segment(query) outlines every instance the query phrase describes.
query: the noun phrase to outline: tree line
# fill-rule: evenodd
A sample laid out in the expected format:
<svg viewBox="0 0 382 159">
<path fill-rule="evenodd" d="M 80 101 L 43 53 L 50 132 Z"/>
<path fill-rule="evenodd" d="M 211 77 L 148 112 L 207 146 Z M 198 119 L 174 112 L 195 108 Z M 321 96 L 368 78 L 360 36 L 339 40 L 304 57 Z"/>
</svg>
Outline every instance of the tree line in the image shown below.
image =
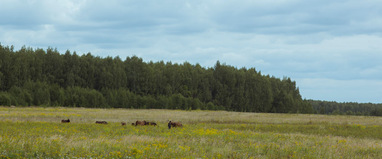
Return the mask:
<svg viewBox="0 0 382 159">
<path fill-rule="evenodd" d="M 208 110 L 221 110 L 249 112 L 292 113 L 314 113 L 313 108 L 309 102 L 302 99 L 296 82 L 286 77 L 282 79 L 267 75 L 263 75 L 254 68 L 238 68 L 217 62 L 214 67 L 207 68 L 197 64 L 193 65 L 187 62 L 181 64 L 169 62 L 145 62 L 137 56 L 127 57 L 124 61 L 118 57 L 104 57 L 94 56 L 90 53 L 79 55 L 75 52 L 66 51 L 63 55 L 57 49 L 49 48 L 45 50 L 25 47 L 15 51 L 13 46 L 0 46 L 0 105 L 31 106 L 65 106 L 69 107 L 122 108 L 144 108 L 193 110 L 197 109 Z"/>
<path fill-rule="evenodd" d="M 308 101 L 313 107 L 315 113 L 319 114 L 340 115 L 353 115 L 374 116 L 382 116 L 382 104 L 364 103 L 349 102 L 345 102 L 341 103 L 332 101 L 309 100 Z"/>
</svg>

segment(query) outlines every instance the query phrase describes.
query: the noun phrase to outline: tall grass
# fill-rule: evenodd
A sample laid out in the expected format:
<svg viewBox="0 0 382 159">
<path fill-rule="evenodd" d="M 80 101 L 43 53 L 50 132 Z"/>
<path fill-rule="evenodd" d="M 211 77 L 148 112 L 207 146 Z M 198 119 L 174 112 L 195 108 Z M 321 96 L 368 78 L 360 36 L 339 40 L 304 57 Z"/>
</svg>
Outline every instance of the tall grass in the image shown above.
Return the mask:
<svg viewBox="0 0 382 159">
<path fill-rule="evenodd" d="M 382 152 L 382 132 L 381 117 L 337 116 L 309 115 L 243 113 L 219 111 L 193 111 L 159 110 L 102 109 L 62 108 L 18 108 L 0 107 L 0 158 L 382 158 Z M 121 126 L 119 122 L 123 121 L 130 123 L 136 120 L 148 120 L 157 122 L 159 126 Z M 181 121 L 185 127 L 168 129 L 166 124 L 168 120 Z M 111 124 L 99 125 L 93 123 L 97 120 L 106 120 Z M 59 120 L 71 118 L 71 124 L 62 124 Z"/>
</svg>

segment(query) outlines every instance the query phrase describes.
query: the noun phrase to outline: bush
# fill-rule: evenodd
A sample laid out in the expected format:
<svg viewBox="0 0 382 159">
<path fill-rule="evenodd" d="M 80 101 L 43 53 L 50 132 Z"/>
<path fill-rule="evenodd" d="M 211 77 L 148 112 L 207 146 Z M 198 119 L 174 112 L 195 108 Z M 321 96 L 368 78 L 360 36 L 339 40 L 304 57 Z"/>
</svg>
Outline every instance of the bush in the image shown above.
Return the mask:
<svg viewBox="0 0 382 159">
<path fill-rule="evenodd" d="M 50 86 L 46 82 L 42 82 L 36 81 L 38 82 L 29 81 L 24 85 L 24 89 L 28 91 L 31 95 L 32 99 L 33 99 L 31 104 L 38 106 L 43 105 L 50 105 L 50 92 L 49 88 Z"/>
<path fill-rule="evenodd" d="M 67 106 L 82 107 L 97 108 L 106 107 L 105 100 L 104 96 L 99 92 L 95 90 L 82 88 L 78 87 L 70 87 L 66 89 L 65 94 L 65 104 L 63 105 Z"/>
<path fill-rule="evenodd" d="M 15 86 L 16 87 L 12 87 L 9 91 L 9 93 L 13 98 L 11 100 L 13 105 L 24 106 L 30 106 L 32 103 L 33 99 L 31 95 L 28 90 Z"/>
<path fill-rule="evenodd" d="M 6 106 L 10 106 L 11 104 L 11 98 L 9 94 L 4 92 L 0 92 L 0 105 Z"/>
</svg>

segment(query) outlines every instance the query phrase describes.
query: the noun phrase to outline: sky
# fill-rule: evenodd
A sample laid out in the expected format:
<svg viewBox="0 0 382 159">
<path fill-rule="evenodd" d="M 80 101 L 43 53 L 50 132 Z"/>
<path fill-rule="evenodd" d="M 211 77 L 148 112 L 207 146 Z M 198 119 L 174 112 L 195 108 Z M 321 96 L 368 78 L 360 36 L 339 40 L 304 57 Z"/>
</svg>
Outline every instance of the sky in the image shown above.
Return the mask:
<svg viewBox="0 0 382 159">
<path fill-rule="evenodd" d="M 255 68 L 263 74 L 274 76 L 278 78 L 289 77 L 296 82 L 301 94 L 304 99 L 308 99 L 343 102 L 382 103 L 382 2 L 378 0 L 274 0 L 270 1 L 260 0 L 143 0 L 136 1 L 126 0 L 0 0 L 0 45 L 14 45 L 16 50 L 23 46 L 46 49 L 49 47 L 56 48 L 63 54 L 66 50 L 75 51 L 79 54 L 91 53 L 96 56 L 106 57 L 110 56 L 114 57 L 118 56 L 122 59 L 135 55 L 146 61 L 171 61 L 175 63 L 182 63 L 186 61 L 192 64 L 199 64 L 205 67 L 213 67 L 217 61 L 238 68 Z"/>
</svg>

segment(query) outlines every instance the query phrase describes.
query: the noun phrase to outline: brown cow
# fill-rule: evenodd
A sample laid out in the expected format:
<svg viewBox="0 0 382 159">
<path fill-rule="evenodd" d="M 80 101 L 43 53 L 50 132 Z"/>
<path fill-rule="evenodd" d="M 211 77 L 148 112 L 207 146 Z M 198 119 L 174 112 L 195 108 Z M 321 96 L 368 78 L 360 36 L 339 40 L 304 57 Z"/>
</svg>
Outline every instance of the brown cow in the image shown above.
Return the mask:
<svg viewBox="0 0 382 159">
<path fill-rule="evenodd" d="M 64 119 L 60 121 L 62 122 L 60 123 L 70 123 L 70 120 L 69 119 L 65 120 Z"/>
<path fill-rule="evenodd" d="M 127 124 L 125 122 L 121 122 L 121 125 L 124 126 Z"/>
<path fill-rule="evenodd" d="M 96 121 L 96 124 L 109 124 L 105 121 Z"/>
<path fill-rule="evenodd" d="M 171 122 L 170 120 L 171 126 L 172 127 L 182 127 L 182 124 L 179 122 Z"/>
<path fill-rule="evenodd" d="M 144 126 L 142 125 L 146 125 L 146 121 L 136 121 L 135 126 L 139 125 Z"/>
</svg>

